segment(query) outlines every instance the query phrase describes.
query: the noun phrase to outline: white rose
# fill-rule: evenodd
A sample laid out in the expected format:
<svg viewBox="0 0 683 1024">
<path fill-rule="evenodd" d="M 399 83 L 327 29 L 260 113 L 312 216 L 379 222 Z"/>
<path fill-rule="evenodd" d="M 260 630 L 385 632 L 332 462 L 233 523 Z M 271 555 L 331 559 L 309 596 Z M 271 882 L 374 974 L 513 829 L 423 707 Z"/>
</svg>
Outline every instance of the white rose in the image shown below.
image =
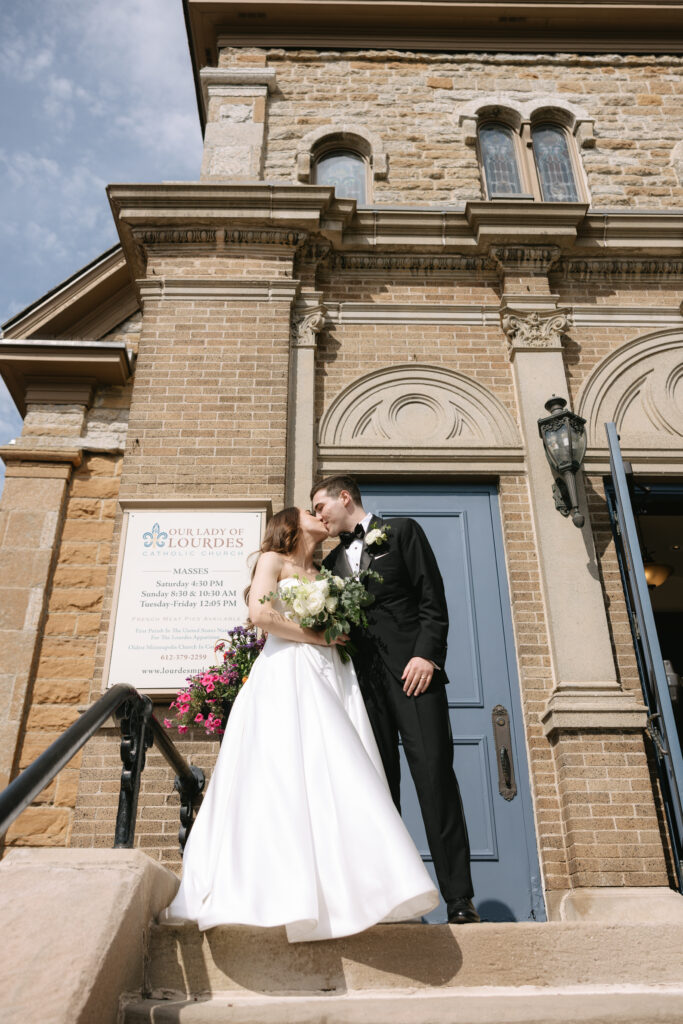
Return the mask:
<svg viewBox="0 0 683 1024">
<path fill-rule="evenodd" d="M 332 613 L 336 610 L 338 603 L 338 599 L 335 597 L 328 597 L 325 602 L 325 606 L 328 612 Z"/>
<path fill-rule="evenodd" d="M 307 595 L 304 593 L 299 593 L 294 599 L 292 603 L 292 607 L 295 614 L 300 618 L 304 617 L 308 614 L 307 599 Z"/>
<path fill-rule="evenodd" d="M 311 589 L 305 599 L 305 603 L 308 615 L 316 615 L 324 609 L 326 598 L 324 593 L 321 589 L 316 587 Z"/>
<path fill-rule="evenodd" d="M 376 528 L 370 530 L 366 535 L 366 544 L 371 545 L 379 541 L 382 537 L 382 533 L 380 529 Z"/>
<path fill-rule="evenodd" d="M 333 576 L 332 581 L 337 588 L 343 589 L 345 585 L 344 579 L 338 576 Z"/>
</svg>

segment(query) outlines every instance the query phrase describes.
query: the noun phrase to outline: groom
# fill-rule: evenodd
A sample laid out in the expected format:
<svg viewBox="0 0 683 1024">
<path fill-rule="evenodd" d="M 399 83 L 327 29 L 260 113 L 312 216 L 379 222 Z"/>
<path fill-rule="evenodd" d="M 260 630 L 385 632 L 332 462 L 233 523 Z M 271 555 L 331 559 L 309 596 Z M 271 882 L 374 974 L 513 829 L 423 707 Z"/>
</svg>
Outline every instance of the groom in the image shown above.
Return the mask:
<svg viewBox="0 0 683 1024">
<path fill-rule="evenodd" d="M 453 748 L 445 687 L 448 681 L 444 671 L 448 621 L 442 578 L 432 550 L 421 527 L 411 518 L 384 520 L 365 512 L 357 483 L 351 476 L 342 475 L 325 478 L 314 486 L 311 493 L 313 510 L 340 544 L 324 559 L 324 566 L 344 578 L 363 569 L 372 569 L 382 576 L 382 583 L 369 579 L 366 587 L 376 600 L 367 610 L 369 629 L 352 635 L 357 652 L 353 660 L 395 805 L 400 810 L 399 733 L 403 744 L 418 797 L 439 886 L 448 908 L 448 920 L 455 925 L 479 921 L 472 899 L 469 844 L 458 784 L 453 769 Z"/>
</svg>

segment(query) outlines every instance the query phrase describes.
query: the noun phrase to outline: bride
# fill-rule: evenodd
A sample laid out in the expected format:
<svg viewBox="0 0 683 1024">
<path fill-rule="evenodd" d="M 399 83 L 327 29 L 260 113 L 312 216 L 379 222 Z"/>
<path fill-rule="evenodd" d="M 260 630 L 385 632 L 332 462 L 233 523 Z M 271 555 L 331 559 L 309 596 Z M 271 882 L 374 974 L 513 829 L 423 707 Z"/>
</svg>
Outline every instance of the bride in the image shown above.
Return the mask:
<svg viewBox="0 0 683 1024">
<path fill-rule="evenodd" d="M 346 640 L 345 636 L 328 645 L 322 633 L 303 628 L 287 619 L 279 600 L 259 601 L 293 576 L 315 578 L 314 552 L 328 530 L 312 513 L 289 507 L 270 518 L 249 592 L 249 616 L 269 637 L 234 704 L 213 775 L 185 849 L 182 883 L 166 914 L 166 920 L 191 919 L 203 930 L 225 923 L 268 927 L 285 925 L 289 942 L 335 938 L 361 931 L 379 922 L 402 920 L 427 913 L 438 904 L 438 894 L 393 803 L 352 663 L 343 663 L 335 647 Z"/>
</svg>

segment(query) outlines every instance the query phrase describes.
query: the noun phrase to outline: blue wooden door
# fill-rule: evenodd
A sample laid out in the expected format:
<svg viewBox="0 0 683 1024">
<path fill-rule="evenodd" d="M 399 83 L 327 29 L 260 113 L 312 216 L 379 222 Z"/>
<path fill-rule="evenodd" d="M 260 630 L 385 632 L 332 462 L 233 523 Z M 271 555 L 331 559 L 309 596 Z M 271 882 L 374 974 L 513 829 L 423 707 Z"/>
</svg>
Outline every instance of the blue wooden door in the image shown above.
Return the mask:
<svg viewBox="0 0 683 1024">
<path fill-rule="evenodd" d="M 496 488 L 492 485 L 363 485 L 364 508 L 384 517 L 407 516 L 420 522 L 434 550 L 444 579 L 450 622 L 447 665 L 449 710 L 454 740 L 454 763 L 463 799 L 471 846 L 475 903 L 483 919 L 493 921 L 545 920 L 531 804 L 513 639 Z M 499 747 L 494 740 L 492 713 L 497 706 L 509 711 L 511 751 L 517 794 L 508 800 L 499 792 Z M 434 874 L 418 803 L 405 759 L 402 754 L 402 815 L 429 869 Z M 428 919 L 437 923 L 447 919 L 443 903 Z"/>
</svg>

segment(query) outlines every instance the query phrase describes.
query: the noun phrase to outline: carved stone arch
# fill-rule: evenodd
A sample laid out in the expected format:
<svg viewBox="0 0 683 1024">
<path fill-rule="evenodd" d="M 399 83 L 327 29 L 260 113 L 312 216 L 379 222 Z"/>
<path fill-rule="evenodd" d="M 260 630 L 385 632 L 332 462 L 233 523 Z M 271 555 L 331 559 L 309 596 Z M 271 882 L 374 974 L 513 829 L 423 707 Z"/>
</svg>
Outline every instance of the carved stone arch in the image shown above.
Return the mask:
<svg viewBox="0 0 683 1024">
<path fill-rule="evenodd" d="M 461 454 L 474 459 L 478 456 L 492 460 L 497 457 L 505 463 L 506 456 L 519 459 L 521 450 L 518 429 L 510 413 L 487 388 L 461 373 L 438 366 L 408 363 L 374 371 L 357 380 L 336 397 L 322 419 L 319 429 L 319 449 L 323 463 L 337 455 L 351 463 L 360 452 L 364 461 L 376 454 L 385 460 L 391 451 L 404 460 L 426 464 Z"/>
<path fill-rule="evenodd" d="M 300 181 L 309 182 L 312 164 L 317 154 L 329 143 L 354 149 L 367 158 L 370 164 L 373 177 L 377 179 L 387 178 L 387 155 L 380 137 L 362 125 L 345 121 L 343 124 L 330 124 L 315 129 L 303 136 L 299 144 L 297 154 L 297 176 Z"/>
<path fill-rule="evenodd" d="M 458 123 L 463 130 L 465 144 L 476 145 L 477 125 L 484 119 L 495 116 L 518 131 L 524 123 L 536 123 L 545 119 L 560 124 L 576 137 L 578 144 L 585 148 L 594 146 L 594 120 L 585 109 L 560 97 L 553 97 L 542 100 L 536 99 L 525 102 L 520 102 L 503 93 L 478 98 L 463 105 L 459 110 Z"/>
<path fill-rule="evenodd" d="M 582 388 L 577 405 L 578 413 L 586 419 L 589 444 L 596 447 L 605 447 L 604 422 L 615 422 L 623 447 L 630 449 L 679 449 L 683 447 L 683 328 L 654 333 L 635 339 L 608 355 L 595 369 Z"/>
</svg>

